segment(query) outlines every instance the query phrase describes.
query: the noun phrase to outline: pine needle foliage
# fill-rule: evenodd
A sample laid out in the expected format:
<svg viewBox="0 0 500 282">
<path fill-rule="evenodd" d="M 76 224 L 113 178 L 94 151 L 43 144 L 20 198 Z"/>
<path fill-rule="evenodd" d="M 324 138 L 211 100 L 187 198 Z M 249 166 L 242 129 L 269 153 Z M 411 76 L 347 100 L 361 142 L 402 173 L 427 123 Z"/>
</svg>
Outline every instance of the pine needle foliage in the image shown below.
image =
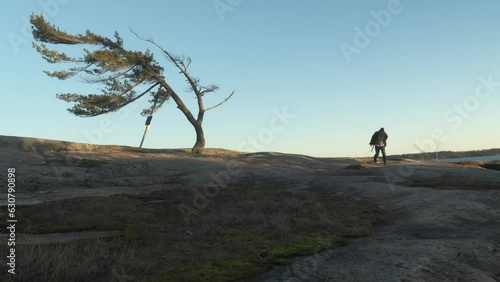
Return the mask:
<svg viewBox="0 0 500 282">
<path fill-rule="evenodd" d="M 198 113 L 195 117 L 168 83 L 163 74 L 164 69 L 155 59 L 153 54 L 149 49 L 143 52 L 124 49 L 123 40 L 116 31 L 113 39 L 96 34 L 89 30 L 82 34 L 71 34 L 61 30 L 47 21 L 41 14 L 32 14 L 30 19 L 34 39 L 33 46 L 43 59 L 52 64 L 72 64 L 67 70 L 44 71 L 48 76 L 63 80 L 69 79 L 77 76 L 87 83 L 101 85 L 97 93 L 90 94 L 68 93 L 57 94 L 57 98 L 74 104 L 68 111 L 78 116 L 85 117 L 90 117 L 116 111 L 146 95 L 151 96 L 149 101 L 152 106 L 143 110 L 142 115 L 149 115 L 154 110 L 161 108 L 165 101 L 172 98 L 179 109 L 193 126 L 196 133 L 196 141 L 192 153 L 202 153 L 205 143 L 202 125 L 205 112 L 221 105 L 231 98 L 234 92 L 220 103 L 208 108 L 204 107 L 203 98 L 205 94 L 217 91 L 219 87 L 215 85 L 202 86 L 200 80 L 191 76 L 188 71 L 191 61 L 190 57 L 179 57 L 172 54 L 150 38 L 146 38 L 134 33 L 140 39 L 150 43 L 161 51 L 169 62 L 173 64 L 186 79 L 189 92 L 193 92 L 197 99 Z M 50 49 L 47 45 L 78 45 L 83 46 L 81 56 L 77 57 L 71 56 L 61 51 Z"/>
</svg>

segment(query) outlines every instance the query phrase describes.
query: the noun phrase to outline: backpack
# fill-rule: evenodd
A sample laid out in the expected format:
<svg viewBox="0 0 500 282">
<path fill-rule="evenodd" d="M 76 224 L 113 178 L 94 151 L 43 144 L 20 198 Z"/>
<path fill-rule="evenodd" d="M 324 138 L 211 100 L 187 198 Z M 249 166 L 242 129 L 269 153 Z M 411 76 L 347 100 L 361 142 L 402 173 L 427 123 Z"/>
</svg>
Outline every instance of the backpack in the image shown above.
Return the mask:
<svg viewBox="0 0 500 282">
<path fill-rule="evenodd" d="M 372 135 L 369 145 L 373 145 L 372 146 L 377 144 L 379 135 L 379 131 L 377 131 Z"/>
<path fill-rule="evenodd" d="M 384 147 L 387 145 L 386 141 L 388 137 L 386 133 L 383 131 L 376 131 L 372 136 L 370 143 L 370 145 L 380 147 Z"/>
</svg>

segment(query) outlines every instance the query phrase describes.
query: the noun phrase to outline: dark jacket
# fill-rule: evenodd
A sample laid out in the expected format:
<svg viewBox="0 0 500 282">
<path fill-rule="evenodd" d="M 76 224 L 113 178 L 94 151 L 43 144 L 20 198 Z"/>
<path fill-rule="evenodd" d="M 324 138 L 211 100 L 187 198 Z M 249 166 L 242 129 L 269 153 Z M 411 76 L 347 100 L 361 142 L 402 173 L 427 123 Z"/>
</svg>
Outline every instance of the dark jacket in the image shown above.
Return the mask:
<svg viewBox="0 0 500 282">
<path fill-rule="evenodd" d="M 376 141 L 374 145 L 377 147 L 386 147 L 387 145 L 387 141 L 388 137 L 387 133 L 383 130 L 379 130 L 378 133 L 378 135 Z"/>
</svg>

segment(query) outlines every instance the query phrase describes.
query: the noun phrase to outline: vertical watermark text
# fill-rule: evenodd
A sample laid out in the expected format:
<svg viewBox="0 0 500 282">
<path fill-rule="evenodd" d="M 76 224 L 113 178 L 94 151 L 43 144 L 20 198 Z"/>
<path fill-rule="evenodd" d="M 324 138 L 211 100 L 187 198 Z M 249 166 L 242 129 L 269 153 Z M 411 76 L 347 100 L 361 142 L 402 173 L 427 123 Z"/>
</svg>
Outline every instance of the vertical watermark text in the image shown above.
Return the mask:
<svg viewBox="0 0 500 282">
<path fill-rule="evenodd" d="M 7 209 L 8 211 L 7 228 L 9 231 L 8 241 L 7 244 L 9 248 L 7 257 L 8 273 L 14 275 L 16 268 L 16 257 L 15 253 L 16 251 L 15 247 L 16 243 L 16 225 L 17 221 L 15 213 L 15 204 L 16 200 L 15 196 L 16 188 L 16 179 L 15 175 L 16 171 L 15 168 L 8 168 L 7 173 L 7 202 L 8 200 Z"/>
</svg>

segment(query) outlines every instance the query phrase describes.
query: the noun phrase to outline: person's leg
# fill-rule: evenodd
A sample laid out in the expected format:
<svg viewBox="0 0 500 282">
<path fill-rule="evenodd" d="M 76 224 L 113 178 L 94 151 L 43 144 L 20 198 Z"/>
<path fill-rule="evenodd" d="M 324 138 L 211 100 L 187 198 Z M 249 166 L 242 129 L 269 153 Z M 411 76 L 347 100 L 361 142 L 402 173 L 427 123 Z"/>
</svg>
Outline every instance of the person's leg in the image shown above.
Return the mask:
<svg viewBox="0 0 500 282">
<path fill-rule="evenodd" d="M 377 159 L 380 151 L 380 148 L 376 146 L 375 147 L 375 152 L 376 152 L 374 156 L 374 163 L 377 163 Z"/>
<path fill-rule="evenodd" d="M 383 159 L 384 164 L 386 164 L 386 156 L 385 147 L 383 147 L 381 148 Z"/>
</svg>

